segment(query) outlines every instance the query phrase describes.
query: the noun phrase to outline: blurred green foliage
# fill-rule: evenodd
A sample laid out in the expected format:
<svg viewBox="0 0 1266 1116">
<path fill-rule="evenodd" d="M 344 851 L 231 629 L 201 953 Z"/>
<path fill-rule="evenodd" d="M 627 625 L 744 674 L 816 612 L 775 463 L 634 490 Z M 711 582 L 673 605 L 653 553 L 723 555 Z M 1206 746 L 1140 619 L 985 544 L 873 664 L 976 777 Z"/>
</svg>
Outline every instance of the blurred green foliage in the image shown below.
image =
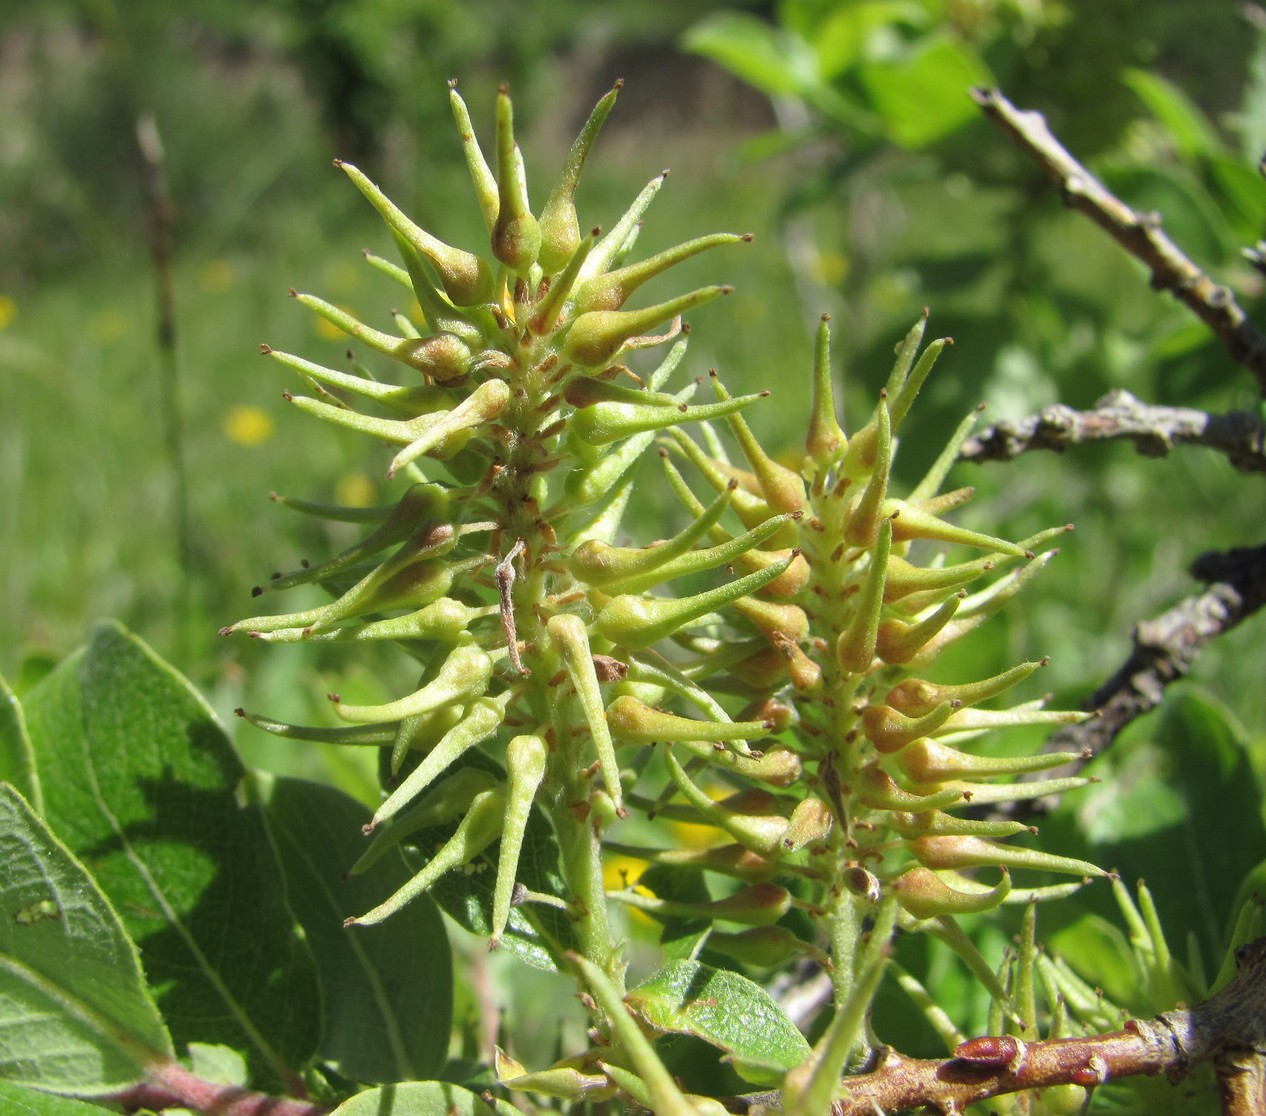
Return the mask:
<svg viewBox="0 0 1266 1116">
<path fill-rule="evenodd" d="M 443 81 L 458 75 L 476 107 L 508 78 L 534 149 L 555 162 L 592 96 L 622 73 L 629 83 L 580 199 L 586 220 L 609 221 L 636 182 L 669 165 L 675 170 L 649 234 L 671 243 L 690 214 L 711 210 L 715 226 L 758 233 L 731 276 L 739 292 L 698 323 L 694 370 L 716 364 L 743 391 L 777 382 L 780 403 L 752 414 L 757 433 L 794 456 L 791 416 L 807 405 L 810 323 L 830 309 L 850 412 L 859 414 L 887 371 L 891 345 L 925 304 L 934 330 L 957 341 L 924 394 L 925 438 L 909 437 L 898 462 L 909 478 L 922 470 L 946 427 L 983 399 L 992 418 L 1020 416 L 1057 399 L 1084 407 L 1114 385 L 1149 399 L 1221 409 L 1259 405 L 1252 386 L 1182 309 L 1148 291 L 1142 271 L 1075 213 L 974 109 L 965 86 L 994 81 L 1018 104 L 1043 110 L 1066 145 L 1134 205 L 1161 210 L 1173 237 L 1251 305 L 1261 278 L 1237 254 L 1262 233 L 1266 194 L 1253 166 L 1266 140 L 1266 56 L 1259 8 L 1122 0 L 1110 4 L 1013 0 L 785 0 L 780 4 L 556 3 L 541 11 L 498 0 L 456 6 L 435 0 L 219 1 L 190 9 L 157 0 L 55 0 L 36 6 L 0 1 L 0 413 L 3 417 L 0 590 L 11 604 L 0 621 L 0 667 L 15 677 L 77 644 L 90 617 L 117 614 L 235 705 L 245 676 L 277 693 L 258 703 L 299 718 L 296 666 L 221 649 L 213 633 L 251 586 L 298 555 L 323 553 L 340 540 L 267 504 L 266 491 L 373 499 L 381 468 L 353 444 L 295 442 L 274 381 L 249 356 L 259 342 L 311 351 L 310 323 L 283 298 L 289 283 L 352 305 L 389 307 L 390 291 L 356 256 L 375 236 L 372 214 L 327 164 L 354 151 L 389 189 L 456 244 L 478 236 L 479 215 L 445 205 L 463 171 L 446 114 Z M 990 495 L 972 512 L 1019 535 L 1060 518 L 1080 527 L 1045 580 L 1042 604 L 1012 617 L 963 653 L 1006 665 L 1018 654 L 1051 653 L 1053 686 L 1073 702 L 1120 662 L 1131 625 L 1190 589 L 1184 566 L 1200 549 L 1239 544 L 1261 497 L 1220 460 L 1192 451 L 1149 462 L 1118 446 L 959 471 Z M 144 110 L 156 116 L 173 203 L 179 389 L 192 526 L 191 569 L 181 570 L 163 433 L 147 204 L 134 124 Z M 1266 698 L 1252 681 L 1247 628 L 1207 655 L 1198 672 L 1260 737 Z"/>
<path fill-rule="evenodd" d="M 203 685 L 223 713 L 244 700 L 290 721 L 309 720 L 327 662 L 221 646 L 214 634 L 272 569 L 339 548 L 341 534 L 270 506 L 266 492 L 372 502 L 383 468 L 349 438 L 308 442 L 280 405 L 281 384 L 250 358 L 259 341 L 336 364 L 343 342 L 318 336 L 284 296 L 288 283 L 386 315 L 392 288 L 358 259 L 363 245 L 383 250 L 372 211 L 327 167 L 335 154 L 360 160 L 425 223 L 459 245 L 480 238 L 479 214 L 446 206 L 463 173 L 442 90 L 457 75 L 475 106 L 490 106 L 496 82 L 510 80 L 534 149 L 555 164 L 593 97 L 621 73 L 630 81 L 581 192 L 582 219 L 607 223 L 628 201 L 628 184 L 673 166 L 647 252 L 679 240 L 706 211 L 717 228 L 756 231 L 758 243 L 733 266 L 736 294 L 698 319 L 691 371 L 718 365 L 736 392 L 774 386 L 776 403 L 751 413 L 757 433 L 789 454 L 807 404 L 810 324 L 830 309 L 851 415 L 867 411 L 891 363 L 890 348 L 925 304 L 935 333 L 954 335 L 898 460 L 907 478 L 920 474 L 951 425 L 983 399 L 990 418 L 1019 417 L 1055 400 L 1086 407 L 1112 386 L 1147 399 L 1219 410 L 1261 407 L 1257 389 L 1185 311 L 1150 291 L 1143 271 L 1083 219 L 975 112 L 966 87 L 997 83 L 1018 106 L 1042 110 L 1066 146 L 1134 207 L 1159 210 L 1173 239 L 1253 309 L 1262 280 L 1238 255 L 1266 232 L 1266 187 L 1254 168 L 1266 147 L 1266 20 L 1260 7 L 1155 0 L 785 0 L 776 4 L 476 0 L 463 6 L 442 0 L 217 0 L 191 7 L 155 0 L 0 0 L 0 595 L 0 669 L 22 690 L 105 614 L 123 618 Z M 1156 461 L 1104 446 L 959 471 L 958 482 L 982 488 L 967 524 L 1021 537 L 1064 519 L 1079 527 L 1036 591 L 961 650 L 977 675 L 1050 652 L 1050 685 L 1071 705 L 1121 663 L 1131 627 L 1192 589 L 1184 567 L 1202 550 L 1254 543 L 1265 509 L 1258 483 L 1199 450 Z M 1154 732 L 1139 725 L 1112 767 L 1143 781 L 1134 810 L 1171 812 L 1085 840 L 1093 857 L 1200 847 L 1192 819 L 1248 776 L 1236 756 L 1266 770 L 1266 691 L 1260 686 L 1260 623 L 1249 623 L 1204 654 L 1196 677 L 1244 721 L 1189 701 Z M 181 569 L 163 432 L 148 216 L 135 120 L 149 110 L 159 122 L 175 216 L 177 348 L 192 529 L 191 563 Z M 947 1004 L 983 998 L 945 951 L 925 943 L 903 963 Z M 1055 939 L 1111 969 L 1116 942 L 1100 908 L 1072 906 Z M 372 771 L 251 739 L 249 758 L 281 771 L 316 763 L 354 793 L 372 794 Z M 1242 844 L 1219 870 L 1217 890 L 1266 856 L 1251 794 L 1236 802 Z M 1213 724 L 1227 779 L 1179 777 L 1185 738 Z M 1215 967 L 1227 893 L 1213 923 L 1183 924 L 1181 880 L 1158 895 Z M 363 658 L 350 680 L 339 657 L 340 689 L 368 702 L 391 690 L 388 666 Z M 1073 805 L 1054 825 L 1086 830 Z M 516 970 L 514 995 L 532 996 Z"/>
<path fill-rule="evenodd" d="M 893 339 L 922 305 L 932 308 L 932 329 L 957 341 L 922 402 L 924 423 L 946 425 L 986 400 L 985 422 L 1023 417 L 1054 401 L 1086 408 L 1112 387 L 1125 388 L 1149 402 L 1257 411 L 1258 389 L 1186 309 L 1148 289 L 1145 272 L 1083 216 L 1064 209 L 1055 187 L 977 112 L 966 92 L 973 83 L 1000 87 L 1017 106 L 1041 111 L 1065 146 L 1131 206 L 1159 213 L 1176 243 L 1251 309 L 1261 293 L 1261 277 L 1240 255 L 1266 227 L 1266 186 L 1255 167 L 1266 148 L 1266 14 L 1256 5 L 1211 8 L 1178 2 L 1090 4 L 1005 0 L 781 0 L 768 18 L 748 12 L 714 12 L 687 32 L 685 47 L 717 62 L 769 97 L 778 125 L 744 144 L 752 159 L 791 159 L 801 172 L 783 200 L 784 226 L 804 301 L 828 306 L 837 318 L 836 342 L 853 387 L 874 391 Z M 1206 453 L 1178 453 L 1163 461 L 1142 461 L 1120 445 L 960 470 L 960 480 L 991 494 L 984 515 L 1014 514 L 1021 528 L 1062 517 L 1075 520 L 1079 531 L 1044 583 L 1044 602 L 1024 615 L 1025 632 L 1010 637 L 1053 654 L 1057 688 L 1079 691 L 1108 676 L 1123 657 L 1130 627 L 1193 589 L 1184 568 L 1200 551 L 1259 541 L 1243 529 L 1263 507 L 1257 485 Z M 1266 712 L 1243 650 L 1253 637 L 1239 631 L 1202 661 L 1197 673 L 1257 726 Z M 904 445 L 899 465 L 915 477 L 936 448 Z M 1019 648 L 996 633 L 971 655 L 998 653 L 1001 664 Z"/>
</svg>

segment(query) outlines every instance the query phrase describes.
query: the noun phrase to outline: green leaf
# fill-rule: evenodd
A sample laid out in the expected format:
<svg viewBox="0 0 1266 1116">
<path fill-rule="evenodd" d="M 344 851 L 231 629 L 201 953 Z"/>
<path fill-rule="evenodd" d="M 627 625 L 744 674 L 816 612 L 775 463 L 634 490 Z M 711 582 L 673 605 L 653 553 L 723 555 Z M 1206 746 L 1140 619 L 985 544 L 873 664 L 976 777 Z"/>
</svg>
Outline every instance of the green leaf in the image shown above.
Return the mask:
<svg viewBox="0 0 1266 1116">
<path fill-rule="evenodd" d="M 803 1062 L 810 1052 L 809 1043 L 766 991 L 754 982 L 741 975 L 693 961 L 672 961 L 632 990 L 625 1000 L 631 1011 L 658 1032 L 694 1035 L 729 1053 L 736 1071 L 746 1080 L 760 1085 L 777 1084 L 786 1072 Z"/>
<path fill-rule="evenodd" d="M 1179 152 L 1188 157 L 1200 156 L 1209 157 L 1225 153 L 1225 148 L 1216 131 L 1194 102 L 1174 84 L 1153 72 L 1129 67 L 1123 72 L 1122 80 L 1143 102 L 1164 129 Z"/>
<path fill-rule="evenodd" d="M 990 72 L 978 55 L 967 45 L 946 37 L 932 37 L 898 61 L 887 60 L 865 63 L 859 68 L 859 78 L 892 141 L 908 149 L 924 148 L 956 131 L 977 118 L 979 114 L 969 95 L 971 87 L 992 84 Z"/>
<path fill-rule="evenodd" d="M 779 29 L 753 15 L 734 12 L 719 12 L 697 22 L 683 37 L 683 49 L 710 58 L 753 87 L 768 95 L 799 95 L 804 88 L 818 80 L 817 59 L 813 48 L 799 36 Z"/>
<path fill-rule="evenodd" d="M 351 1080 L 376 1083 L 436 1076 L 445 1063 L 451 1026 L 453 993 L 451 952 L 440 912 L 426 896 L 420 897 L 382 925 L 358 931 L 343 929 L 343 919 L 377 904 L 404 884 L 411 875 L 399 854 L 386 854 L 362 875 L 343 875 L 364 849 L 363 828 L 372 812 L 339 790 L 295 778 L 264 781 L 261 795 L 287 881 L 292 906 L 318 964 L 325 1024 L 318 1056 Z"/>
<path fill-rule="evenodd" d="M 1261 790 L 1249 760 L 1247 740 L 1223 708 L 1191 686 L 1171 690 L 1160 715 L 1140 721 L 1086 771 L 1102 781 L 1070 795 L 1042 828 L 1048 846 L 1117 869 L 1130 888 L 1143 877 L 1154 899 L 1168 940 L 1178 944 L 1194 933 L 1206 958 L 1220 958 L 1236 910 L 1232 904 L 1241 882 L 1260 859 L 1266 840 L 1261 811 Z M 1091 906 L 1115 923 L 1121 920 L 1107 889 L 1088 888 L 1077 897 L 1076 906 Z M 1075 966 L 1077 957 L 1069 951 L 1065 958 Z"/>
<path fill-rule="evenodd" d="M 494 1099 L 486 1103 L 473 1093 L 458 1086 L 444 1082 L 428 1081 L 385 1086 L 361 1093 L 340 1105 L 331 1116 L 519 1116 L 517 1109 L 507 1103 Z"/>
<path fill-rule="evenodd" d="M 102 1110 L 99 1106 L 26 1088 L 16 1083 L 0 1079 L 0 1110 L 7 1116 L 101 1116 Z"/>
<path fill-rule="evenodd" d="M 775 27 L 753 15 L 733 12 L 718 12 L 705 17 L 688 30 L 681 41 L 684 50 L 710 58 L 759 91 L 771 97 L 798 97 L 841 123 L 869 131 L 874 131 L 875 120 L 822 78 L 815 48 L 795 32 Z"/>
<path fill-rule="evenodd" d="M 85 868 L 53 834 L 10 785 L 0 784 L 0 1034 L 0 1071 L 11 1080 L 72 1095 L 98 1095 L 121 1089 L 141 1081 L 147 1064 L 172 1055 L 171 1041 L 145 983 L 136 950 L 115 910 Z"/>
<path fill-rule="evenodd" d="M 856 0 L 850 5 L 834 5 L 827 16 L 815 27 L 801 32 L 813 45 L 818 58 L 820 74 L 827 79 L 834 79 L 852 69 L 864 56 L 873 35 L 889 31 L 897 23 L 919 28 L 928 22 L 929 14 L 925 6 L 912 0 Z"/>
<path fill-rule="evenodd" d="M 0 676 L 0 781 L 10 782 L 32 805 L 37 812 L 42 812 L 41 792 L 35 768 L 35 760 L 21 704 L 3 676 Z"/>
<path fill-rule="evenodd" d="M 1133 1010 L 1145 1011 L 1150 1006 L 1140 995 L 1140 968 L 1118 919 L 1110 920 L 1094 913 L 1084 913 L 1069 925 L 1044 935 L 1047 946 L 1053 952 L 1074 964 L 1078 974 L 1095 987 L 1101 988 L 1111 1002 Z"/>
<path fill-rule="evenodd" d="M 189 684 L 136 638 L 113 623 L 96 628 L 89 646 L 65 662 L 26 696 L 24 704 L 50 822 L 71 849 L 87 863 L 140 948 L 145 971 L 177 1045 L 195 1041 L 223 1044 L 243 1051 L 260 1087 L 289 1086 L 316 1046 L 320 1015 L 314 965 L 286 901 L 284 882 L 261 809 L 243 796 L 244 769 L 211 711 Z"/>
<path fill-rule="evenodd" d="M 189 1043 L 188 1050 L 191 1072 L 204 1081 L 220 1085 L 244 1087 L 248 1084 L 248 1071 L 245 1061 L 239 1052 L 223 1045 Z"/>
</svg>

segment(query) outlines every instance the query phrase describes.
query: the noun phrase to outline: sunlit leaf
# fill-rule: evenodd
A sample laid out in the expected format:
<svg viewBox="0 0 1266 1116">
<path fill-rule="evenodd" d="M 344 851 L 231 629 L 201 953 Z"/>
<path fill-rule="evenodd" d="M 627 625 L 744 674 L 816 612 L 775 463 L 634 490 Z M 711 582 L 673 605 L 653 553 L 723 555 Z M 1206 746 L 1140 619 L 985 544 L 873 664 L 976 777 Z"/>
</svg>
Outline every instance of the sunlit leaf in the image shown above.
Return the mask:
<svg viewBox="0 0 1266 1116">
<path fill-rule="evenodd" d="M 811 1051 L 808 1042 L 768 993 L 756 983 L 739 974 L 693 961 L 672 961 L 631 991 L 625 1000 L 631 1010 L 650 1027 L 660 1032 L 694 1035 L 729 1053 L 736 1071 L 747 1080 L 757 1084 L 776 1084 L 786 1071 L 802 1063 Z"/>
<path fill-rule="evenodd" d="M 0 1110 L 7 1116 L 101 1116 L 102 1110 L 99 1106 L 68 1098 L 26 1088 L 16 1083 L 0 1079 Z"/>
<path fill-rule="evenodd" d="M 947 136 L 978 117 L 978 112 L 969 95 L 971 87 L 993 83 L 989 71 L 977 54 L 967 45 L 946 37 L 930 38 L 911 53 L 897 60 L 866 63 L 859 70 L 860 79 L 892 140 L 902 147 L 913 149 L 925 147 Z"/>
<path fill-rule="evenodd" d="M 26 696 L 24 706 L 45 798 L 46 818 L 74 853 L 86 862 L 140 948 L 145 971 L 178 1047 L 192 1041 L 220 1043 L 246 1052 L 254 1081 L 262 1085 L 288 1084 L 316 1047 L 320 1017 L 314 965 L 286 901 L 285 886 L 261 809 L 242 795 L 245 771 L 210 709 L 189 684 L 135 637 L 115 624 L 97 627 L 88 647 L 65 662 Z"/>
<path fill-rule="evenodd" d="M 147 1064 L 172 1054 L 171 1040 L 146 987 L 136 949 L 114 909 L 85 868 L 53 834 L 10 785 L 0 783 L 0 1073 L 11 1080 L 72 1095 L 104 1094 L 141 1081 Z"/>
</svg>

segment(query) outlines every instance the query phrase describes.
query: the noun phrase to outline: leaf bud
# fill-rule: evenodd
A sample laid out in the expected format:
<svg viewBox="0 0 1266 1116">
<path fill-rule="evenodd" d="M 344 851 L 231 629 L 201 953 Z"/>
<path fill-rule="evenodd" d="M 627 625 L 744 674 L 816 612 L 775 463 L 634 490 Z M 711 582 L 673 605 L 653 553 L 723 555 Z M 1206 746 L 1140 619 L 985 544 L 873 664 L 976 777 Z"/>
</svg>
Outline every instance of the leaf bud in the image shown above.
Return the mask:
<svg viewBox="0 0 1266 1116">
<path fill-rule="evenodd" d="M 1000 844 L 982 837 L 968 836 L 930 836 L 916 838 L 906 843 L 913 856 L 926 866 L 935 869 L 954 869 L 987 866 L 1022 868 L 1094 877 L 1105 877 L 1110 874 L 1090 862 L 1048 853 L 1040 850 Z"/>
<path fill-rule="evenodd" d="M 834 819 L 834 815 L 830 807 L 823 801 L 810 795 L 796 805 L 791 815 L 787 829 L 782 841 L 785 851 L 791 852 L 824 839 L 831 829 Z"/>
<path fill-rule="evenodd" d="M 526 179 L 521 152 L 514 140 L 512 103 L 504 86 L 498 94 L 496 115 L 498 200 L 498 213 L 491 235 L 491 247 L 494 256 L 517 275 L 525 276 L 536 260 L 542 243 L 542 235 L 539 224 L 529 208 Z"/>
<path fill-rule="evenodd" d="M 623 82 L 618 82 L 595 106 L 571 148 L 562 171 L 541 212 L 540 225 L 542 241 L 538 260 L 545 275 L 554 275 L 572 259 L 580 243 L 579 225 L 574 202 L 574 196 L 586 158 L 606 118 L 614 104 Z"/>
<path fill-rule="evenodd" d="M 705 721 L 671 714 L 652 707 L 627 694 L 619 696 L 607 707 L 606 718 L 613 734 L 626 743 L 645 744 L 660 742 L 695 741 L 706 742 L 758 739 L 768 734 L 768 726 L 763 722 L 741 722 Z"/>
<path fill-rule="evenodd" d="M 847 445 L 847 438 L 839 424 L 836 412 L 831 374 L 829 348 L 830 342 L 829 315 L 824 314 L 817 331 L 814 360 L 812 408 L 809 430 L 805 444 L 807 453 L 820 471 L 825 472 Z"/>
<path fill-rule="evenodd" d="M 431 263 L 448 297 L 458 306 L 468 306 L 488 301 L 493 297 L 495 284 L 491 270 L 487 264 L 472 254 L 446 244 L 419 227 L 397 207 L 357 167 L 338 160 L 337 165 L 348 175 L 392 229 L 401 235 L 405 241 Z"/>
<path fill-rule="evenodd" d="M 561 351 L 563 358 L 579 366 L 594 369 L 605 369 L 626 346 L 645 339 L 640 336 L 694 308 L 731 291 L 729 287 L 712 286 L 700 289 L 659 304 L 639 310 L 590 311 L 575 318 L 563 341 Z M 653 338 L 656 343 L 665 338 Z"/>
<path fill-rule="evenodd" d="M 512 738 L 506 746 L 507 793 L 493 897 L 489 949 L 495 949 L 508 922 L 516 876 L 524 836 L 535 797 L 545 774 L 549 750 L 543 738 L 537 735 L 519 735 Z"/>
<path fill-rule="evenodd" d="M 575 614 L 558 614 L 547 620 L 546 629 L 576 693 L 595 748 L 607 791 L 612 797 L 618 810 L 622 809 L 622 788 L 614 746 L 604 706 L 604 701 L 586 626 L 583 620 Z"/>
<path fill-rule="evenodd" d="M 836 643 L 836 655 L 842 669 L 854 674 L 862 674 L 870 669 L 878 647 L 878 639 L 881 628 L 880 618 L 883 601 L 883 587 L 892 540 L 891 522 L 886 522 L 880 528 L 875 546 L 870 556 L 870 563 L 862 589 L 854 605 L 854 615 Z"/>
<path fill-rule="evenodd" d="M 407 697 L 383 705 L 367 706 L 344 704 L 336 695 L 332 695 L 337 715 L 346 722 L 373 723 L 399 720 L 455 702 L 467 702 L 483 694 L 491 678 L 493 663 L 487 653 L 472 642 L 456 646 L 445 659 L 435 678 Z"/>
<path fill-rule="evenodd" d="M 955 702 L 943 701 L 923 716 L 914 718 L 908 717 L 887 705 L 869 705 L 863 711 L 861 716 L 863 733 L 880 752 L 890 754 L 898 751 L 913 741 L 934 731 L 947 721 L 956 708 Z"/>
<path fill-rule="evenodd" d="M 957 707 L 969 707 L 998 695 L 1029 676 L 1048 661 L 1042 660 L 1038 662 L 1026 662 L 998 675 L 972 683 L 956 685 L 945 685 L 912 678 L 905 679 L 892 688 L 885 697 L 885 702 L 908 716 L 920 716 L 930 711 L 944 701 L 953 701 Z"/>
<path fill-rule="evenodd" d="M 396 354 L 416 369 L 440 383 L 446 383 L 460 379 L 469 372 L 473 357 L 472 351 L 462 339 L 450 332 L 440 332 L 424 338 L 408 339 L 397 347 Z"/>
<path fill-rule="evenodd" d="M 602 607 L 595 621 L 596 628 L 606 638 L 630 651 L 642 650 L 661 639 L 669 637 L 692 622 L 758 589 L 782 573 L 789 563 L 768 568 L 694 595 L 680 598 L 653 598 L 639 595 L 625 594 L 614 597 Z"/>
<path fill-rule="evenodd" d="M 914 918 L 925 919 L 987 912 L 998 906 L 1011 890 L 1010 875 L 1004 866 L 1000 882 L 994 888 L 972 893 L 961 892 L 949 886 L 934 872 L 924 867 L 916 867 L 908 870 L 889 885 L 900 906 Z"/>
<path fill-rule="evenodd" d="M 961 598 L 957 596 L 950 598 L 932 614 L 917 623 L 910 624 L 891 618 L 883 620 L 878 626 L 875 653 L 886 663 L 896 665 L 903 664 L 911 660 L 942 631 L 951 620 L 961 604 Z"/>
</svg>

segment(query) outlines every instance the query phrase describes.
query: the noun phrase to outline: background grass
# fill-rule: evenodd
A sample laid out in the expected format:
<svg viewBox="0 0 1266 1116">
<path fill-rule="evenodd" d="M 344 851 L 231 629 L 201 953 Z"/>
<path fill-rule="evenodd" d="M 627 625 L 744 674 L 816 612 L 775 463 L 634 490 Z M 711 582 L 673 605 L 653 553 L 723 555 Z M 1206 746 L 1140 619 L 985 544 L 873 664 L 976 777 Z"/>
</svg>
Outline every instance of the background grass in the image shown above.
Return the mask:
<svg viewBox="0 0 1266 1116">
<path fill-rule="evenodd" d="M 718 368 L 733 391 L 774 390 L 751 422 L 770 446 L 794 460 L 807 404 L 811 330 L 822 310 L 834 313 L 849 419 L 859 421 L 886 375 L 891 345 L 927 303 L 934 333 L 955 335 L 908 429 L 901 461 L 906 481 L 916 478 L 960 416 L 984 398 L 993 417 L 1020 415 L 1056 398 L 1084 406 L 1114 384 L 1148 398 L 1219 408 L 1258 405 L 1252 386 L 1096 232 L 1018 169 L 1003 140 L 981 122 L 950 148 L 913 152 L 796 118 L 677 44 L 687 25 L 714 9 L 779 14 L 762 5 L 568 4 L 531 25 L 513 5 L 476 4 L 460 19 L 441 4 L 213 3 L 195 15 L 147 0 L 133 4 L 0 4 L 0 187 L 10 199 L 0 220 L 0 667 L 19 687 L 81 642 L 94 617 L 118 616 L 205 688 L 223 714 L 242 703 L 294 721 L 321 716 L 327 689 L 388 693 L 404 668 L 389 655 L 362 657 L 349 682 L 344 656 L 316 648 L 300 654 L 217 637 L 217 628 L 252 609 L 249 590 L 274 571 L 345 544 L 344 531 L 288 514 L 267 493 L 371 503 L 383 495 L 383 455 L 286 410 L 278 368 L 254 355 L 260 342 L 336 365 L 345 346 L 286 297 L 287 286 L 312 291 L 381 323 L 398 293 L 360 259 L 364 246 L 389 254 L 381 224 L 329 160 L 352 153 L 425 225 L 453 243 L 476 246 L 482 236 L 448 117 L 444 79 L 455 71 L 485 137 L 497 80 L 510 76 L 537 205 L 588 106 L 620 74 L 628 81 L 580 190 L 582 222 L 609 225 L 640 186 L 665 165 L 674 171 L 649 216 L 641 244 L 647 253 L 706 230 L 754 231 L 756 243 L 691 260 L 674 284 L 733 282 L 737 294 L 698 313 L 687 372 Z M 1039 591 L 960 651 L 975 670 L 1051 653 L 1043 683 L 1074 703 L 1124 658 L 1130 627 L 1190 590 L 1184 567 L 1201 550 L 1256 542 L 1262 492 L 1216 458 L 1188 451 L 1156 463 L 1114 446 L 959 472 L 982 491 L 965 520 L 1018 538 L 1064 520 L 1079 524 Z M 1109 27 L 1084 4 L 1048 9 L 1026 46 L 1012 4 L 988 4 L 1004 32 L 980 32 L 990 66 L 1072 133 L 1065 137 L 1143 199 L 1163 203 L 1172 229 L 1253 297 L 1255 276 L 1233 260 L 1246 223 L 1234 224 L 1112 69 L 1149 59 L 1185 87 L 1215 122 L 1260 103 L 1261 43 L 1234 15 L 1205 15 L 1199 41 L 1177 5 L 1157 3 Z M 162 355 L 156 342 L 156 284 L 134 120 L 152 110 L 161 131 L 174 213 L 180 462 L 167 453 Z M 1263 737 L 1258 625 L 1249 624 L 1203 657 L 1196 676 Z M 287 770 L 331 762 L 241 729 L 253 759 Z M 628 531 L 659 533 L 667 495 L 653 496 Z M 188 496 L 187 561 L 183 559 L 175 491 L 181 469 Z M 346 91 L 333 44 L 358 60 L 360 84 Z M 1095 100 L 1069 41 L 1100 61 Z M 368 778 L 355 764 L 340 779 Z"/>
</svg>

